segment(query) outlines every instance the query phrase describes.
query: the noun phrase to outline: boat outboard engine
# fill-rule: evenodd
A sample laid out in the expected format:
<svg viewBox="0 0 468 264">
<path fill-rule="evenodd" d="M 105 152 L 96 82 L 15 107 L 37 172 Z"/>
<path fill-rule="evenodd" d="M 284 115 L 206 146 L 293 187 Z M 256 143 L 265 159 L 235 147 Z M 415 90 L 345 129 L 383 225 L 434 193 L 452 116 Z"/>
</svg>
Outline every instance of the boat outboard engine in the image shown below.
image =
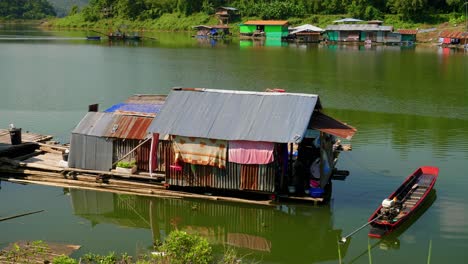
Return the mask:
<svg viewBox="0 0 468 264">
<path fill-rule="evenodd" d="M 382 221 L 383 220 L 391 220 L 400 212 L 400 208 L 399 207 L 394 199 L 389 199 L 387 198 L 382 201 L 382 207 L 380 211 Z"/>
</svg>

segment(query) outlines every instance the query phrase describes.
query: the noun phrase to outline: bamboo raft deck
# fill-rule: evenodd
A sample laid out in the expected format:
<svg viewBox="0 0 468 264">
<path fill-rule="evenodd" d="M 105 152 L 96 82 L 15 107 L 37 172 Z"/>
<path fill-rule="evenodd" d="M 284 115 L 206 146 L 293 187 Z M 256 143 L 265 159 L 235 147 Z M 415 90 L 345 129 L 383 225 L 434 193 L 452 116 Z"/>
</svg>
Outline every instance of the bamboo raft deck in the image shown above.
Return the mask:
<svg viewBox="0 0 468 264">
<path fill-rule="evenodd" d="M 29 184 L 38 184 L 59 187 L 91 190 L 125 194 L 182 199 L 201 199 L 244 203 L 261 205 L 274 206 L 278 204 L 271 199 L 263 200 L 256 200 L 224 196 L 217 196 L 209 194 L 200 194 L 176 190 L 168 190 L 164 183 L 164 174 L 154 174 L 151 178 L 148 172 L 139 172 L 132 174 L 117 172 L 115 170 L 109 171 L 90 170 L 71 168 L 66 167 L 63 163 L 62 156 L 62 151 L 68 149 L 69 146 L 59 145 L 52 142 L 42 143 L 53 138 L 50 136 L 46 136 L 30 133 L 23 136 L 26 143 L 18 145 L 13 145 L 6 143 L 6 138 L 2 144 L 4 149 L 0 153 L 0 180 L 18 183 Z M 311 203 L 315 205 L 324 201 L 324 198 L 300 197 L 279 197 L 282 201 L 301 202 Z M 11 153 L 23 146 L 29 146 L 32 144 L 35 148 L 32 152 L 18 156 L 9 157 L 1 154 L 4 153 Z M 9 134 L 6 135 L 9 143 Z M 0 130 L 0 134 L 4 130 Z M 5 137 L 5 133 L 1 134 Z"/>
</svg>

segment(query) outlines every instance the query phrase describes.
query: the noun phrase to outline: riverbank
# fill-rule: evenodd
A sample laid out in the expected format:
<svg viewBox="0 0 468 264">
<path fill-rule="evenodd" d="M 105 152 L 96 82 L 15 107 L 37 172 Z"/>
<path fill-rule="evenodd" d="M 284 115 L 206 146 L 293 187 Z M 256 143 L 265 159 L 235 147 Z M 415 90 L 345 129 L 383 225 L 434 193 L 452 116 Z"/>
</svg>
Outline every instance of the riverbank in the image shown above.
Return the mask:
<svg viewBox="0 0 468 264">
<path fill-rule="evenodd" d="M 218 20 L 214 17 L 203 13 L 199 13 L 187 16 L 175 13 L 173 14 L 165 14 L 157 19 L 139 21 L 138 19 L 134 21 L 116 18 L 99 20 L 94 22 L 86 21 L 83 16 L 77 14 L 63 18 L 59 18 L 42 22 L 40 27 L 64 29 L 74 29 L 94 31 L 103 34 L 114 30 L 121 27 L 130 32 L 149 32 L 186 31 L 193 31 L 193 26 L 198 25 L 213 25 L 218 24 Z M 395 30 L 400 29 L 414 29 L 423 30 L 423 33 L 418 33 L 417 36 L 418 43 L 436 43 L 439 35 L 443 30 L 458 31 L 464 31 L 464 25 L 461 20 L 461 18 L 455 19 L 449 14 L 439 14 L 433 16 L 430 23 L 416 23 L 408 21 L 403 21 L 396 15 L 385 15 L 383 24 L 393 26 Z M 346 15 L 314 15 L 303 18 L 291 18 L 287 19 L 292 27 L 304 24 L 312 24 L 324 28 L 328 25 L 333 24 L 333 21 L 347 16 Z M 231 33 L 235 36 L 239 36 L 239 24 L 243 21 L 259 19 L 258 17 L 244 17 L 235 21 L 228 25 Z"/>
<path fill-rule="evenodd" d="M 198 235 L 176 230 L 171 232 L 163 243 L 159 242 L 135 256 L 132 256 L 127 253 L 119 254 L 111 252 L 105 255 L 91 253 L 87 253 L 77 259 L 70 256 L 82 247 L 81 246 L 50 242 L 45 242 L 41 240 L 33 241 L 17 241 L 0 250 L 0 263 L 53 263 L 58 264 L 97 263 L 104 263 L 111 264 L 124 263 L 128 264 L 135 263 L 145 264 L 170 263 L 216 263 L 223 264 L 240 263 L 243 258 L 239 256 L 234 248 L 230 247 L 226 248 L 221 256 L 215 256 L 213 253 L 213 248 L 207 239 Z"/>
</svg>

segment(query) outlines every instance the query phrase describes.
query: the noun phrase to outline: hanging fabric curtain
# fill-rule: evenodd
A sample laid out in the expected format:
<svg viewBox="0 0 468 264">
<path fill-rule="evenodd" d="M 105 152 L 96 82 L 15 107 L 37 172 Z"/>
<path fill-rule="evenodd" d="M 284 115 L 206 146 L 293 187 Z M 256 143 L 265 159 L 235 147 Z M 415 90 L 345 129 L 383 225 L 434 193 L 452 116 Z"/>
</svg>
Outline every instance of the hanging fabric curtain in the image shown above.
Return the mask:
<svg viewBox="0 0 468 264">
<path fill-rule="evenodd" d="M 274 161 L 274 157 L 273 153 L 274 149 L 274 143 L 268 142 L 242 141 L 229 141 L 229 162 L 232 162 L 242 164 L 268 164 Z"/>
<path fill-rule="evenodd" d="M 223 140 L 190 137 L 176 136 L 172 136 L 173 146 L 176 157 L 180 157 L 183 162 L 192 164 L 201 165 L 207 165 L 217 167 L 223 169 L 226 167 L 227 141 Z"/>
</svg>

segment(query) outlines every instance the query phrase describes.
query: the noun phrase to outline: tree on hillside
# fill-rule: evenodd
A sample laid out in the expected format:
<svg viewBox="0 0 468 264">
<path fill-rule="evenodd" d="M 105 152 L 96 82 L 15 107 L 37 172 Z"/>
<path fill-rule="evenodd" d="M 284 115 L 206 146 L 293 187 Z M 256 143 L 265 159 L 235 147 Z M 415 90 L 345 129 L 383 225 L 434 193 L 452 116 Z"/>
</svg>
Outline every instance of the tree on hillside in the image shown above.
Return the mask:
<svg viewBox="0 0 468 264">
<path fill-rule="evenodd" d="M 426 14 L 427 4 L 427 0 L 388 0 L 387 4 L 390 8 L 390 10 L 397 14 L 400 14 L 404 20 L 411 20 L 413 21 L 421 19 Z"/>
<path fill-rule="evenodd" d="M 9 19 L 41 19 L 50 16 L 55 16 L 56 12 L 50 3 L 46 0 L 2 0 L 0 3 L 0 16 Z"/>
</svg>

